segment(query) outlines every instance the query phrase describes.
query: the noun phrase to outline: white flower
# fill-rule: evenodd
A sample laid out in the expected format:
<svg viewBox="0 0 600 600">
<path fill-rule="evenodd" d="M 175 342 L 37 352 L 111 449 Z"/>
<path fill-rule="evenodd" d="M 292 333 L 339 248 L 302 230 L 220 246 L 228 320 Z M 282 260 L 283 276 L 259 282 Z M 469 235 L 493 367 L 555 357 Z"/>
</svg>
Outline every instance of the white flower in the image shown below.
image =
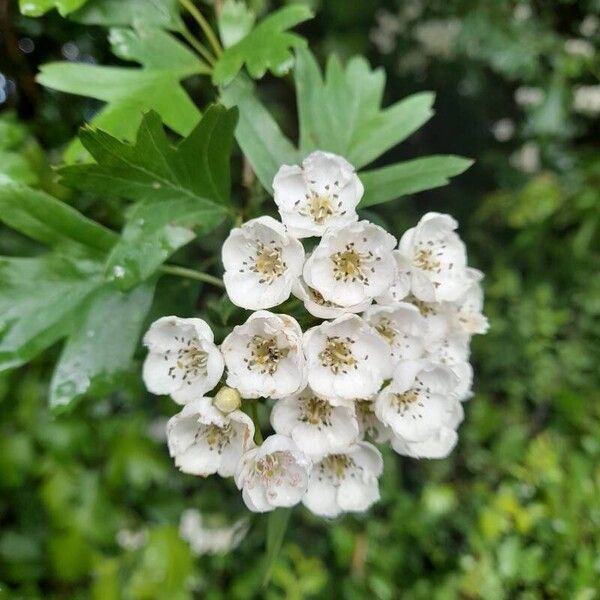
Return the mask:
<svg viewBox="0 0 600 600">
<path fill-rule="evenodd" d="M 238 489 L 242 490 L 243 499 L 247 507 L 254 512 L 266 512 L 279 507 L 289 507 L 298 503 L 306 491 L 311 464 L 310 459 L 300 451 L 294 442 L 288 437 L 276 434 L 266 438 L 261 446 L 250 450 L 243 456 L 239 464 L 235 479 Z"/>
<path fill-rule="evenodd" d="M 473 371 L 472 367 L 468 361 L 470 352 L 469 343 L 469 336 L 465 333 L 458 330 L 454 330 L 442 337 L 429 340 L 426 345 L 426 350 L 425 357 L 430 360 L 450 368 L 456 378 L 456 385 L 454 392 L 459 400 L 466 400 L 472 396 L 471 388 L 473 379 Z"/>
<path fill-rule="evenodd" d="M 257 311 L 251 315 L 243 325 L 236 326 L 226 338 L 221 347 L 227 368 L 227 385 L 237 389 L 243 398 L 256 398 L 260 397 L 279 398 L 293 394 L 303 389 L 306 383 L 306 372 L 305 361 L 302 349 L 302 332 L 298 323 L 291 316 L 275 314 L 267 311 Z"/>
<path fill-rule="evenodd" d="M 361 440 L 367 437 L 376 443 L 382 443 L 388 441 L 391 436 L 391 432 L 390 428 L 381 422 L 377 417 L 374 411 L 374 403 L 372 399 L 360 399 L 355 401 L 355 413 L 359 427 L 359 433 Z"/>
<path fill-rule="evenodd" d="M 371 299 L 384 293 L 394 281 L 396 265 L 392 252 L 396 242 L 394 238 L 382 228 L 367 221 L 361 221 L 349 225 L 341 229 L 330 230 L 325 234 L 304 265 L 303 276 L 306 284 L 318 291 L 324 299 L 342 306 L 352 306 Z"/>
<path fill-rule="evenodd" d="M 181 514 L 179 528 L 179 537 L 188 543 L 193 554 L 198 556 L 207 554 L 211 555 L 224 554 L 236 548 L 246 535 L 249 527 L 248 518 L 242 518 L 229 525 L 213 526 L 207 525 L 203 516 L 197 509 L 187 509 Z"/>
<path fill-rule="evenodd" d="M 206 476 L 216 473 L 223 477 L 232 476 L 235 472 L 242 454 L 253 446 L 254 426 L 252 420 L 243 412 L 237 409 L 225 415 L 213 405 L 211 398 L 203 397 L 189 403 L 167 422 L 167 438 L 170 455 L 174 458 L 176 465 L 182 472 L 195 475 Z"/>
<path fill-rule="evenodd" d="M 408 303 L 399 303 L 393 306 L 373 306 L 363 313 L 363 317 L 367 323 L 371 325 L 389 345 L 393 361 L 422 358 L 424 350 L 424 340 L 427 333 L 427 324 L 417 307 Z"/>
<path fill-rule="evenodd" d="M 405 256 L 401 254 L 399 250 L 395 250 L 392 252 L 396 267 L 394 278 L 391 284 L 382 294 L 375 298 L 377 304 L 388 305 L 403 301 L 409 295 L 411 286 L 410 267 L 410 262 Z"/>
<path fill-rule="evenodd" d="M 291 234 L 299 238 L 322 235 L 329 227 L 343 227 L 357 220 L 356 208 L 363 194 L 364 189 L 352 166 L 343 158 L 330 153 L 315 151 L 305 158 L 301 167 L 297 165 L 283 165 L 276 174 L 273 182 L 274 200 L 277 205 L 283 222 Z"/>
<path fill-rule="evenodd" d="M 263 216 L 249 221 L 240 227 L 233 229 L 223 245 L 222 258 L 225 270 L 223 278 L 228 296 L 234 304 L 244 308 L 253 310 L 272 307 L 282 303 L 289 297 L 293 281 L 301 274 L 304 261 L 304 250 L 302 244 L 286 232 L 284 225 L 269 216 Z"/>
<path fill-rule="evenodd" d="M 428 439 L 443 427 L 448 427 L 460 405 L 454 391 L 458 382 L 453 372 L 447 367 L 426 361 L 402 361 L 395 369 L 392 382 L 380 392 L 375 401 L 375 413 L 382 422 L 390 427 L 395 435 L 408 442 L 421 442 Z"/>
<path fill-rule="evenodd" d="M 313 467 L 305 496 L 302 501 L 305 506 L 314 513 L 321 516 L 332 518 L 337 516 L 343 512 L 361 512 L 366 510 L 379 499 L 378 477 L 383 473 L 383 462 L 380 452 L 372 445 L 366 442 L 358 442 L 344 452 L 331 455 L 325 457 Z"/>
<path fill-rule="evenodd" d="M 489 324 L 487 318 L 482 314 L 483 306 L 483 291 L 480 282 L 484 275 L 480 271 L 471 268 L 467 268 L 467 275 L 471 283 L 461 298 L 450 305 L 449 316 L 451 320 L 451 327 L 461 330 L 468 335 L 481 334 L 485 334 L 489 328 Z"/>
<path fill-rule="evenodd" d="M 148 390 L 155 394 L 170 394 L 175 402 L 183 404 L 200 397 L 215 387 L 221 378 L 224 368 L 223 358 L 219 350 L 213 342 L 214 338 L 211 328 L 204 320 L 196 318 L 179 318 L 175 316 L 167 316 L 159 319 L 153 323 L 144 338 L 144 344 L 150 349 L 143 368 L 143 379 Z"/>
<path fill-rule="evenodd" d="M 349 405 L 354 399 L 371 397 L 379 390 L 384 380 L 391 375 L 392 363 L 388 344 L 382 340 L 375 330 L 357 315 L 348 314 L 310 329 L 304 335 L 304 349 L 307 361 L 309 385 L 314 392 L 334 405 Z"/>
<path fill-rule="evenodd" d="M 419 299 L 428 302 L 451 301 L 457 300 L 465 291 L 470 282 L 466 273 L 466 252 L 464 244 L 455 232 L 458 223 L 450 216 L 437 213 L 428 213 L 422 217 L 417 226 L 406 231 L 399 242 L 399 250 L 405 261 L 410 277 L 411 292 Z"/>
<path fill-rule="evenodd" d="M 292 289 L 292 293 L 303 302 L 306 309 L 312 315 L 322 319 L 333 319 L 348 313 L 358 313 L 363 311 L 371 304 L 371 300 L 368 299 L 358 304 L 351 306 L 343 307 L 324 299 L 318 291 L 306 285 L 306 284 L 301 276 L 294 283 Z"/>
<path fill-rule="evenodd" d="M 455 446 L 458 440 L 458 436 L 456 429 L 460 424 L 465 416 L 461 403 L 452 403 L 452 410 L 448 413 L 445 424 L 423 441 L 412 442 L 398 436 L 392 435 L 391 440 L 392 447 L 398 454 L 414 458 L 441 459 L 447 457 Z"/>
<path fill-rule="evenodd" d="M 359 433 L 358 424 L 351 407 L 341 406 L 332 406 L 328 401 L 318 397 L 307 387 L 303 392 L 277 401 L 274 406 L 271 413 L 271 423 L 276 433 L 291 437 L 298 447 L 302 451 L 313 460 L 343 450 L 358 438 Z"/>
</svg>

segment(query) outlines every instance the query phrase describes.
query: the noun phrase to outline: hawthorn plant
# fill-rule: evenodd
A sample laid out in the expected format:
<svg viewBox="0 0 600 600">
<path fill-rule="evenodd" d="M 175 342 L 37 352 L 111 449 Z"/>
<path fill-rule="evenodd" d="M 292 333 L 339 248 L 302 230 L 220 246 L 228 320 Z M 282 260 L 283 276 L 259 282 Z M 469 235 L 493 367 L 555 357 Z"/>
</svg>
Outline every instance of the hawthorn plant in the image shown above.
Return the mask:
<svg viewBox="0 0 600 600">
<path fill-rule="evenodd" d="M 123 204 L 123 225 L 120 232 L 94 220 L 17 173 L 0 181 L 0 221 L 46 247 L 38 256 L 0 258 L 0 370 L 18 368 L 60 340 L 62 347 L 49 388 L 49 406 L 58 413 L 70 409 L 80 398 L 110 393 L 135 368 L 151 393 L 170 396 L 182 408 L 167 424 L 168 448 L 177 468 L 191 475 L 233 477 L 250 512 L 273 512 L 268 527 L 268 557 L 275 556 L 291 507 L 301 502 L 311 512 L 330 518 L 348 511 L 366 511 L 378 498 L 383 465 L 377 444 L 389 443 L 397 453 L 418 458 L 441 458 L 453 449 L 471 385 L 470 338 L 488 327 L 482 312 L 481 273 L 468 267 L 465 248 L 451 216 L 430 212 L 406 232 L 385 231 L 368 208 L 447 183 L 470 166 L 471 160 L 451 155 L 424 156 L 375 168 L 371 165 L 433 117 L 434 94 L 421 92 L 382 107 L 385 75 L 358 55 L 343 63 L 331 54 L 323 71 L 302 37 L 290 30 L 313 16 L 304 3 L 293 3 L 258 20 L 242 1 L 228 0 L 200 8 L 190 0 L 20 0 L 22 13 L 34 17 L 56 8 L 62 16 L 84 24 L 105 26 L 114 57 L 139 66 L 109 66 L 69 62 L 42 65 L 37 81 L 46 88 L 93 98 L 104 104 L 65 149 L 56 172 L 60 185 L 100 200 L 117 197 Z M 266 72 L 293 80 L 298 114 L 298 140 L 288 139 L 261 99 L 260 83 Z M 181 314 L 174 299 L 161 296 L 160 278 L 187 278 L 196 286 L 197 302 L 193 314 Z M 214 101 L 199 106 L 184 85 L 190 77 L 201 83 Z M 231 164 L 239 146 L 246 170 L 232 190 Z M 219 241 L 203 254 L 182 251 L 208 235 Z M 159 306 L 162 316 L 150 324 L 147 317 Z M 147 349 L 143 370 L 139 368 L 142 340 Z"/>
</svg>

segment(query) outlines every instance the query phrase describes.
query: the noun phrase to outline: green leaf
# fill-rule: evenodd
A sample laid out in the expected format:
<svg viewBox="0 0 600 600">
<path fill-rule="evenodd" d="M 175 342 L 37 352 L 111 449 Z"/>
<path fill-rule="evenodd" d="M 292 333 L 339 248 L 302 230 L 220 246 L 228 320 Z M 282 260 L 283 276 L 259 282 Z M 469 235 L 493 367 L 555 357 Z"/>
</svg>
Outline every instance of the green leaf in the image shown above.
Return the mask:
<svg viewBox="0 0 600 600">
<path fill-rule="evenodd" d="M 37 241 L 50 246 L 62 245 L 66 243 L 76 243 L 96 251 L 106 252 L 111 249 L 117 238 L 116 234 L 84 216 L 72 207 L 41 191 L 32 189 L 24 185 L 13 183 L 0 184 L 0 221 L 19 232 Z"/>
<path fill-rule="evenodd" d="M 22 14 L 29 17 L 37 17 L 41 16 L 55 7 L 63 17 L 75 11 L 84 5 L 87 0 L 19 0 L 19 7 Z"/>
<path fill-rule="evenodd" d="M 430 93 L 415 94 L 381 111 L 380 107 L 385 84 L 385 75 L 382 69 L 372 70 L 364 57 L 351 58 L 344 69 L 335 55 L 330 57 L 324 79 L 314 57 L 308 49 L 299 49 L 297 53 L 295 76 L 300 128 L 300 147 L 303 157 L 316 149 L 330 151 L 343 156 L 358 168 L 370 163 L 389 149 L 401 142 L 431 118 L 434 95 Z"/>
<path fill-rule="evenodd" d="M 255 21 L 255 16 L 253 12 L 248 9 L 244 0 L 226 0 L 222 6 L 218 18 L 218 27 L 221 40 L 225 48 L 229 47 L 237 43 L 250 32 Z"/>
<path fill-rule="evenodd" d="M 266 72 L 268 68 L 276 77 L 287 73 L 293 64 L 293 55 L 289 49 L 305 46 L 306 41 L 301 37 L 286 30 L 312 17 L 312 13 L 306 5 L 300 4 L 291 4 L 271 14 L 262 21 L 249 33 L 239 41 L 225 50 L 215 65 L 213 73 L 213 82 L 217 85 L 222 85 L 231 82 L 245 64 L 250 75 L 256 79 L 260 79 Z"/>
<path fill-rule="evenodd" d="M 255 173 L 265 189 L 272 193 L 272 183 L 274 175 L 282 164 L 294 164 L 300 160 L 300 155 L 289 140 L 284 136 L 275 120 L 257 97 L 255 87 L 249 79 L 240 75 L 228 86 L 221 91 L 221 101 L 228 106 L 237 106 L 240 116 L 236 131 L 236 138 L 242 150 L 250 162 Z"/>
<path fill-rule="evenodd" d="M 0 257 L 0 353 L 0 371 L 20 366 L 69 333 L 76 320 L 76 314 L 85 300 L 101 283 L 101 265 L 84 259 L 76 261 L 52 253 L 41 257 L 31 258 Z"/>
<path fill-rule="evenodd" d="M 292 509 L 290 508 L 278 508 L 270 513 L 267 518 L 267 526 L 266 549 L 265 561 L 263 573 L 263 587 L 267 586 L 271 578 L 272 570 L 280 552 L 288 525 Z"/>
<path fill-rule="evenodd" d="M 151 25 L 175 31 L 181 28 L 181 20 L 178 9 L 179 5 L 177 0 L 88 0 L 84 7 L 69 16 L 70 18 L 78 22 L 90 25 L 117 26 L 132 26 L 142 22 L 147 25 Z"/>
<path fill-rule="evenodd" d="M 118 195 L 139 202 L 129 214 L 123 233 L 108 259 L 107 268 L 126 288 L 150 276 L 175 250 L 195 238 L 191 229 L 198 228 L 203 234 L 215 228 L 230 211 L 230 157 L 238 110 L 215 105 L 209 108 L 200 122 L 189 136 L 174 146 L 168 141 L 158 114 L 152 112 L 145 115 L 134 144 L 123 142 L 100 130 L 88 127 L 82 131 L 81 138 L 85 147 L 96 160 L 98 164 L 76 165 L 63 168 L 60 172 L 63 182 L 72 187 L 102 195 Z"/>
<path fill-rule="evenodd" d="M 247 79 L 240 77 L 221 90 L 221 99 L 227 105 L 237 105 L 241 114 L 235 137 L 265 189 L 272 194 L 272 180 L 282 164 L 297 164 L 313 150 L 320 149 L 338 154 L 346 158 L 358 169 L 370 163 L 391 148 L 405 139 L 432 116 L 433 95 L 429 93 L 415 94 L 385 109 L 381 109 L 385 80 L 382 70 L 371 70 L 367 62 L 361 57 L 352 58 L 344 68 L 335 57 L 330 57 L 324 79 L 317 63 L 308 49 L 299 49 L 297 53 L 295 76 L 300 129 L 300 138 L 298 151 L 282 132 L 275 120 L 260 101 L 253 86 Z M 472 162 L 457 156 L 421 158 L 374 170 L 357 173 L 365 185 L 366 191 L 361 206 L 365 207 L 397 198 L 405 194 L 441 186 L 448 183 L 448 178 L 464 171 Z"/>
<path fill-rule="evenodd" d="M 472 160 L 452 155 L 434 155 L 399 163 L 378 169 L 363 172 L 359 174 L 365 188 L 365 193 L 359 205 L 360 208 L 371 206 L 395 199 L 405 195 L 445 185 L 449 182 L 449 178 L 463 173 L 473 164 Z"/>
<path fill-rule="evenodd" d="M 114 30 L 110 35 L 116 55 L 141 63 L 144 68 L 111 67 L 68 62 L 50 63 L 41 67 L 38 82 L 46 87 L 103 101 L 108 104 L 91 120 L 95 125 L 128 140 L 133 139 L 145 111 L 154 110 L 159 114 L 166 125 L 181 135 L 187 135 L 199 121 L 200 113 L 179 82 L 187 77 L 208 72 L 208 66 L 186 47 L 169 34 L 157 28 L 139 24 L 135 31 Z M 77 143 L 70 146 L 66 154 L 66 160 L 71 162 L 81 156 L 81 146 Z"/>
<path fill-rule="evenodd" d="M 108 286 L 98 289 L 88 301 L 85 312 L 80 322 L 67 341 L 53 375 L 50 388 L 50 406 L 54 409 L 63 409 L 72 404 L 74 400 L 87 393 L 105 393 L 117 382 L 120 375 L 127 371 L 137 346 L 144 320 L 152 302 L 154 285 L 146 283 L 128 292 L 124 293 Z"/>
<path fill-rule="evenodd" d="M 14 183 L 35 184 L 38 178 L 29 161 L 23 156 L 17 152 L 9 151 L 0 149 L 0 186 L 10 182 Z"/>
</svg>

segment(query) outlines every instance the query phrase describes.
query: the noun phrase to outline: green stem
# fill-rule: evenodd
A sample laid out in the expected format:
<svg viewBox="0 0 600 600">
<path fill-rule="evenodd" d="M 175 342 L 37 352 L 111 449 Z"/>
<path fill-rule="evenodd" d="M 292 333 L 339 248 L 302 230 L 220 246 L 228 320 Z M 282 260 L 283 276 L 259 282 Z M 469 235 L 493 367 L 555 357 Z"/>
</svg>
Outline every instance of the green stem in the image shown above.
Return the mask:
<svg viewBox="0 0 600 600">
<path fill-rule="evenodd" d="M 191 0 L 178 0 L 182 5 L 197 22 L 206 36 L 216 55 L 218 58 L 222 53 L 222 49 L 218 40 L 209 24 L 199 10 L 195 6 Z"/>
<path fill-rule="evenodd" d="M 206 273 L 175 265 L 163 265 L 160 269 L 163 273 L 187 278 L 211 284 L 222 289 L 225 287 L 223 281 L 219 278 Z"/>
<path fill-rule="evenodd" d="M 259 445 L 263 443 L 263 438 L 258 417 L 258 403 L 257 399 L 251 399 L 251 416 L 255 426 L 255 434 L 254 439 L 255 443 Z"/>
<path fill-rule="evenodd" d="M 192 35 L 190 31 L 189 31 L 184 25 L 180 31 L 181 34 L 186 40 L 207 62 L 210 66 L 214 66 L 216 59 L 204 45 Z M 212 69 L 207 66 L 211 72 L 212 70 Z"/>
</svg>

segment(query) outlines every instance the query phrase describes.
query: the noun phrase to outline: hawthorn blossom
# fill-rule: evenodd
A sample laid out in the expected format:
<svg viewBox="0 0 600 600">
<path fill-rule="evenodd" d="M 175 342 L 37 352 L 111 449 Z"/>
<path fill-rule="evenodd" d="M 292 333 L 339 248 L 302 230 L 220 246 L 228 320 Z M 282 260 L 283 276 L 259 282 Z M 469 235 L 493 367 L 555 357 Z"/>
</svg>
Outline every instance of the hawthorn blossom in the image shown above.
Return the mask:
<svg viewBox="0 0 600 600">
<path fill-rule="evenodd" d="M 454 392 L 459 400 L 466 400 L 472 396 L 471 388 L 473 377 L 473 371 L 472 367 L 468 361 L 470 352 L 469 343 L 469 336 L 465 333 L 459 330 L 451 330 L 451 332 L 442 337 L 429 339 L 426 345 L 425 357 L 428 359 L 447 367 L 452 371 L 456 378 L 456 385 Z"/>
<path fill-rule="evenodd" d="M 167 422 L 167 439 L 170 456 L 174 458 L 175 464 L 182 472 L 205 477 L 215 473 L 223 477 L 230 477 L 235 473 L 239 460 L 243 453 L 253 446 L 254 426 L 252 420 L 243 412 L 237 409 L 225 415 L 214 406 L 211 398 L 202 397 L 185 405 L 183 409 Z"/>
<path fill-rule="evenodd" d="M 458 382 L 453 372 L 447 367 L 427 361 L 401 361 L 394 371 L 392 382 L 379 393 L 375 401 L 375 413 L 382 422 L 390 427 L 394 435 L 408 442 L 421 442 L 428 439 L 439 430 L 450 423 L 460 404 L 454 392 Z"/>
<path fill-rule="evenodd" d="M 465 292 L 456 302 L 451 305 L 449 317 L 451 327 L 459 329 L 468 335 L 481 334 L 485 334 L 489 328 L 489 324 L 487 318 L 482 314 L 483 306 L 483 291 L 480 282 L 483 277 L 483 273 L 473 268 L 467 268 L 467 276 L 470 282 L 468 287 Z"/>
<path fill-rule="evenodd" d="M 179 532 L 179 537 L 189 544 L 191 552 L 196 556 L 207 555 L 218 555 L 225 554 L 236 548 L 246 536 L 249 528 L 249 522 L 247 518 L 241 518 L 230 524 L 208 524 L 204 514 L 195 509 L 187 509 L 180 515 Z"/>
<path fill-rule="evenodd" d="M 302 332 L 300 326 L 292 317 L 282 314 L 275 314 L 268 311 L 257 311 L 250 316 L 244 324 L 234 327 L 233 331 L 226 337 L 221 347 L 227 368 L 227 385 L 238 390 L 243 398 L 256 398 L 260 397 L 281 398 L 300 391 L 306 386 L 306 367 L 302 347 Z"/>
<path fill-rule="evenodd" d="M 304 250 L 302 244 L 286 232 L 284 225 L 269 216 L 263 216 L 247 222 L 240 227 L 232 229 L 222 248 L 222 258 L 225 269 L 223 280 L 230 300 L 239 307 L 253 310 L 269 308 L 280 304 L 289 298 L 293 281 L 301 274 L 304 261 Z"/>
<path fill-rule="evenodd" d="M 292 294 L 303 302 L 306 309 L 312 315 L 322 319 L 333 319 L 347 313 L 359 313 L 365 310 L 371 303 L 370 298 L 356 305 L 343 307 L 333 302 L 325 300 L 318 291 L 308 286 L 301 276 L 294 283 L 292 287 Z"/>
<path fill-rule="evenodd" d="M 373 396 L 380 388 L 384 380 L 392 374 L 392 362 L 388 344 L 382 340 L 378 333 L 359 316 L 351 314 L 347 314 L 332 321 L 325 322 L 306 331 L 304 335 L 303 344 L 307 362 L 308 374 L 308 384 L 316 394 L 326 399 L 333 405 L 349 405 L 354 399 Z"/>
<path fill-rule="evenodd" d="M 154 322 L 144 337 L 144 344 L 148 347 L 149 353 L 143 365 L 143 379 L 148 390 L 155 394 L 170 394 L 175 402 L 183 404 L 200 397 L 215 387 L 221 378 L 224 368 L 223 357 L 214 342 L 214 336 L 210 327 L 204 320 L 197 318 L 181 318 L 174 316 L 165 316 Z"/>
<path fill-rule="evenodd" d="M 274 434 L 265 439 L 261 446 L 251 449 L 243 455 L 239 463 L 235 478 L 236 485 L 242 492 L 242 497 L 248 509 L 254 512 L 265 512 L 273 510 L 278 507 L 289 507 L 299 503 L 306 491 L 312 462 L 297 446 L 291 438 L 278 434 Z"/>
<path fill-rule="evenodd" d="M 344 512 L 361 512 L 366 510 L 380 498 L 378 480 L 383 471 L 383 461 L 380 453 L 372 444 L 365 442 L 358 442 L 341 453 L 328 455 L 315 464 L 311 472 L 306 493 L 302 501 L 305 506 L 315 514 L 326 517 L 333 518 Z"/>
<path fill-rule="evenodd" d="M 421 441 L 409 441 L 399 436 L 391 435 L 391 446 L 398 454 L 414 458 L 441 459 L 447 457 L 454 448 L 458 440 L 458 436 L 456 429 L 460 424 L 464 417 L 464 412 L 461 403 L 452 403 L 451 409 L 446 415 L 445 423 L 436 430 L 428 437 Z"/>
<path fill-rule="evenodd" d="M 410 278 L 410 287 L 413 294 L 420 300 L 428 302 L 455 301 L 464 293 L 470 283 L 466 270 L 466 252 L 464 244 L 455 231 L 458 225 L 456 221 L 448 215 L 431 212 L 423 216 L 417 225 L 404 233 L 399 244 L 399 250 L 407 267 Z"/>
<path fill-rule="evenodd" d="M 391 436 L 391 432 L 390 428 L 379 420 L 374 411 L 374 401 L 371 399 L 359 399 L 354 402 L 355 408 L 355 414 L 358 422 L 360 439 L 368 438 L 375 443 L 382 443 L 388 441 Z"/>
<path fill-rule="evenodd" d="M 357 220 L 356 208 L 363 194 L 364 189 L 351 164 L 341 157 L 327 152 L 315 151 L 303 160 L 302 165 L 283 165 L 273 179 L 274 200 L 278 207 L 283 222 L 291 234 L 298 238 L 322 235 L 329 227 L 343 227 Z"/>
<path fill-rule="evenodd" d="M 305 283 L 317 291 L 325 300 L 341 306 L 352 306 L 374 298 L 385 292 L 393 282 L 396 270 L 396 266 L 392 251 L 396 243 L 395 238 L 379 226 L 367 221 L 361 221 L 325 233 L 320 242 L 305 263 L 303 273 Z"/>
<path fill-rule="evenodd" d="M 273 407 L 271 414 L 271 423 L 276 433 L 291 437 L 301 451 L 314 460 L 339 451 L 347 447 L 358 438 L 359 432 L 358 424 L 352 407 L 340 406 L 333 406 L 326 400 L 315 395 L 309 387 L 300 393 L 277 401 Z"/>
<path fill-rule="evenodd" d="M 427 331 L 427 324 L 416 306 L 406 303 L 399 303 L 394 306 L 373 306 L 363 313 L 363 317 L 367 323 L 371 325 L 389 345 L 393 361 L 422 358 L 424 350 L 424 342 Z"/>
</svg>

